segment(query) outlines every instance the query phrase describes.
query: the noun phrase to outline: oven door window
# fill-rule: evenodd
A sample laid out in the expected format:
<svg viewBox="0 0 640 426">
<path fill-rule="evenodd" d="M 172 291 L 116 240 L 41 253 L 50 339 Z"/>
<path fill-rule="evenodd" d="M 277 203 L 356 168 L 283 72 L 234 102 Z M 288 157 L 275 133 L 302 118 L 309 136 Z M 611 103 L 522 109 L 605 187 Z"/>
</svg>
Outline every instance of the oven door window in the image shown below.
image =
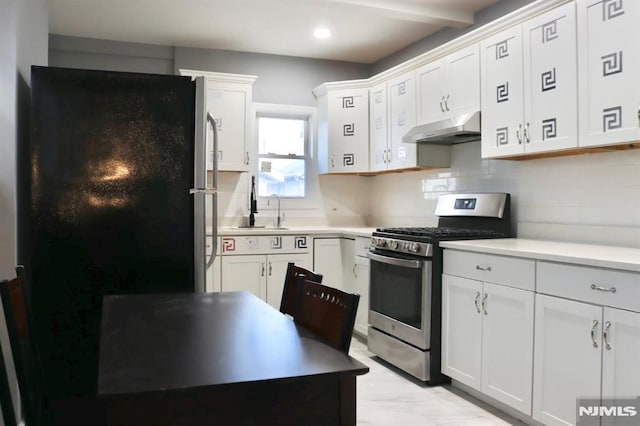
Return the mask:
<svg viewBox="0 0 640 426">
<path fill-rule="evenodd" d="M 418 268 L 395 265 L 371 259 L 370 290 L 370 309 L 381 314 L 418 329 L 421 329 L 423 306 L 422 308 L 423 294 L 423 277 L 424 261 L 416 261 L 422 266 Z"/>
</svg>

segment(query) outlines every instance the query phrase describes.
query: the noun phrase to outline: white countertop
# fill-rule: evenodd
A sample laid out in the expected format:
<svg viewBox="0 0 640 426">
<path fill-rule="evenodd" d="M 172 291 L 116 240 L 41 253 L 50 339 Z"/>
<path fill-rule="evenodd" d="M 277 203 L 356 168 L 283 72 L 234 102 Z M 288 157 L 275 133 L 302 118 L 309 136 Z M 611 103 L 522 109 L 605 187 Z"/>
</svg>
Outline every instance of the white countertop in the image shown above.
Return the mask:
<svg viewBox="0 0 640 426">
<path fill-rule="evenodd" d="M 483 253 L 528 258 L 538 260 L 543 260 L 589 266 L 616 269 L 636 272 L 640 272 L 640 249 L 621 247 L 536 240 L 513 238 L 508 239 L 497 239 L 441 242 L 440 247 Z"/>
<path fill-rule="evenodd" d="M 223 227 L 218 228 L 218 235 L 231 236 L 254 235 L 297 235 L 301 234 L 314 235 L 321 235 L 361 237 L 371 237 L 372 232 L 377 228 L 367 227 L 347 227 L 325 226 L 291 226 L 284 228 L 268 228 L 270 227 L 256 228 Z"/>
</svg>

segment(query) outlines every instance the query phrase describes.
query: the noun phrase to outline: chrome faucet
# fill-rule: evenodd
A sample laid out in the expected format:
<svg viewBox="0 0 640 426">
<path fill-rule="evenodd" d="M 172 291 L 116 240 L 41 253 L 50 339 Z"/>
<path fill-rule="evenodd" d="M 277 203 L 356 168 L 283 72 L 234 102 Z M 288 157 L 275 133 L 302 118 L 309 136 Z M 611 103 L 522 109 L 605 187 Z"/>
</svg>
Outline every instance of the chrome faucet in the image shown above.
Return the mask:
<svg viewBox="0 0 640 426">
<path fill-rule="evenodd" d="M 283 213 L 281 218 L 281 210 L 280 199 L 278 195 L 273 193 L 267 201 L 267 205 L 269 206 L 270 198 L 274 197 L 276 198 L 278 203 L 277 210 L 277 220 L 276 227 L 280 229 L 282 222 L 284 218 L 284 214 Z"/>
</svg>

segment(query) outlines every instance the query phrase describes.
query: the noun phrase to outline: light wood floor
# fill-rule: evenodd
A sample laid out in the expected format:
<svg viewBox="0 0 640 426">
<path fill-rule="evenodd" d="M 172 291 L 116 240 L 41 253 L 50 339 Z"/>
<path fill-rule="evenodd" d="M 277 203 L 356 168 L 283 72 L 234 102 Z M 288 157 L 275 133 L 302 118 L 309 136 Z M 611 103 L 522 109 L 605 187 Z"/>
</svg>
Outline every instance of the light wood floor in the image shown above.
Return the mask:
<svg viewBox="0 0 640 426">
<path fill-rule="evenodd" d="M 367 365 L 370 369 L 369 374 L 357 377 L 357 425 L 362 426 L 416 426 L 420 425 L 431 426 L 441 425 L 446 426 L 490 426 L 523 425 L 525 424 L 448 385 L 440 386 L 428 386 L 386 363 L 367 351 L 366 343 L 354 337 L 350 350 L 350 355 Z"/>
</svg>

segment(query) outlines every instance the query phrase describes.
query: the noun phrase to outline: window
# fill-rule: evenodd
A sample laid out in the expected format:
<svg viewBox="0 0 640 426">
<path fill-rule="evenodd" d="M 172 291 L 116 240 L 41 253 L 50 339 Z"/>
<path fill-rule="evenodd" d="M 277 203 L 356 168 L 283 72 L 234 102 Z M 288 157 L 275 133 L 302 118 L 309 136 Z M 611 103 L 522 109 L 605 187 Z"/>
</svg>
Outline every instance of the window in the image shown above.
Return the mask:
<svg viewBox="0 0 640 426">
<path fill-rule="evenodd" d="M 266 197 L 275 194 L 281 197 L 298 198 L 304 198 L 306 194 L 306 181 L 309 144 L 309 120 L 307 116 L 278 115 L 274 114 L 264 115 L 258 114 L 257 119 L 258 149 L 258 197 Z"/>
</svg>

